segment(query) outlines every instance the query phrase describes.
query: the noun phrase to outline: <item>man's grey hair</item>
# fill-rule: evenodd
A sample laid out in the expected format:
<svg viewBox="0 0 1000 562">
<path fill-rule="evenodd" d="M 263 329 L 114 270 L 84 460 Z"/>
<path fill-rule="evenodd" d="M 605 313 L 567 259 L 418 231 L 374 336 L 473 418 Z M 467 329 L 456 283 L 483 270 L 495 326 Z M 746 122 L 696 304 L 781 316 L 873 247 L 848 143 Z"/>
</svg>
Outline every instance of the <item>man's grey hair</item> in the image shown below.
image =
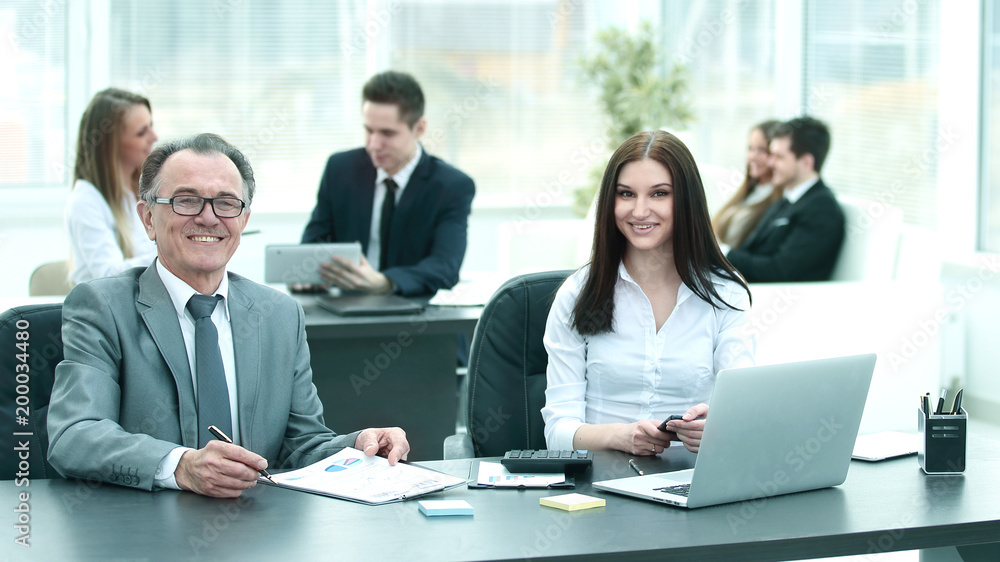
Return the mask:
<svg viewBox="0 0 1000 562">
<path fill-rule="evenodd" d="M 167 142 L 155 148 L 143 163 L 139 183 L 139 198 L 151 207 L 155 205 L 162 179 L 159 175 L 165 161 L 174 153 L 184 150 L 191 150 L 200 155 L 222 154 L 234 163 L 242 179 L 245 201 L 247 207 L 251 204 L 255 190 L 255 181 L 250 163 L 240 150 L 218 135 L 209 133 L 203 133 L 197 135 Z"/>
</svg>

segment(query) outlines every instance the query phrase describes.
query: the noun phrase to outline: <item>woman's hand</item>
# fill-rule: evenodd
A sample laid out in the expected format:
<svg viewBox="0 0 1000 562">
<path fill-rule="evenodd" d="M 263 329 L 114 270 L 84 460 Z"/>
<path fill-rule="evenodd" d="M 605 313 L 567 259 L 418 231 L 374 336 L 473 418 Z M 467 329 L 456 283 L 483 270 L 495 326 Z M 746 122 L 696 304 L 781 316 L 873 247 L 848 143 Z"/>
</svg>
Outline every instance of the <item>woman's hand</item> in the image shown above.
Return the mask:
<svg viewBox="0 0 1000 562">
<path fill-rule="evenodd" d="M 701 403 L 688 410 L 683 416 L 683 420 L 672 420 L 666 425 L 677 437 L 690 452 L 698 452 L 699 449 L 706 417 L 709 408 L 707 404 Z"/>
<path fill-rule="evenodd" d="M 672 437 L 671 433 L 663 432 L 658 429 L 658 422 L 651 420 L 642 420 L 629 424 L 622 424 L 617 436 L 617 440 L 613 448 L 638 456 L 650 456 L 662 453 L 664 449 L 668 447 Z"/>
</svg>

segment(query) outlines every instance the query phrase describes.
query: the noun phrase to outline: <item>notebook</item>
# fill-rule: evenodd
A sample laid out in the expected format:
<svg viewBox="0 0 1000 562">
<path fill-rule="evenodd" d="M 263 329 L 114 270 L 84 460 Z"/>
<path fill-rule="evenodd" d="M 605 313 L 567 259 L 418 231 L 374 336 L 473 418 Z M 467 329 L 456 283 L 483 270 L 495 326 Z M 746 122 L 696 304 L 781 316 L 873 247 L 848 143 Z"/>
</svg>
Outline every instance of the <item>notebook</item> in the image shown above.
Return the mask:
<svg viewBox="0 0 1000 562">
<path fill-rule="evenodd" d="M 919 436 L 915 433 L 910 433 L 895 431 L 883 431 L 858 437 L 853 450 L 853 459 L 874 462 L 904 456 L 917 454 L 919 446 Z"/>
<path fill-rule="evenodd" d="M 846 479 L 876 360 L 875 354 L 862 355 L 744 368 L 722 370 L 717 378 L 694 469 L 596 482 L 594 488 L 681 507 L 693 508 L 823 488 L 841 484 Z"/>
<path fill-rule="evenodd" d="M 424 310 L 424 305 L 396 295 L 358 295 L 338 296 L 322 295 L 317 297 L 317 305 L 335 314 L 342 316 L 372 316 L 410 314 L 418 313 Z"/>
</svg>

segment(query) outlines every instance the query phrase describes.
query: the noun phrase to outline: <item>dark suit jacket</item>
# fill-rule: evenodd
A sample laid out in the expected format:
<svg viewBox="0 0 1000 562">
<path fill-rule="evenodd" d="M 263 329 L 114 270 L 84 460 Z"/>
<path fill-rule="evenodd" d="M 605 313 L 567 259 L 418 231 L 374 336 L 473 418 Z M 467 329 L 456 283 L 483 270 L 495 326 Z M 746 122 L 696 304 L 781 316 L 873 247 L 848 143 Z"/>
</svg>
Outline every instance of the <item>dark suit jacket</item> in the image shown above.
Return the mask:
<svg viewBox="0 0 1000 562">
<path fill-rule="evenodd" d="M 150 490 L 159 462 L 177 445 L 198 448 L 197 411 L 190 369 L 177 314 L 154 264 L 146 268 L 133 268 L 119 275 L 77 285 L 64 301 L 62 333 L 65 359 L 57 366 L 48 417 L 50 463 L 63 475 L 115 483 Z M 324 425 L 320 400 L 313 384 L 302 308 L 288 296 L 231 273 L 228 300 L 233 335 L 241 446 L 266 458 L 275 469 L 301 467 L 355 444 L 357 434 L 338 436 Z"/>
<path fill-rule="evenodd" d="M 467 244 L 467 225 L 475 190 L 471 177 L 424 151 L 393 213 L 389 247 L 381 250 L 387 254 L 387 267 L 383 272 L 403 295 L 431 294 L 442 288 L 450 288 L 457 283 Z M 302 236 L 302 243 L 359 241 L 365 253 L 368 249 L 376 176 L 376 170 L 365 150 L 361 148 L 334 154 L 329 158 L 319 188 L 316 206 Z"/>
<path fill-rule="evenodd" d="M 838 257 L 845 233 L 845 222 L 843 213 L 832 191 L 820 179 L 797 201 L 775 214 L 769 209 L 758 227 L 739 248 L 731 250 L 726 257 L 744 276 L 748 282 L 788 282 L 829 280 Z"/>
</svg>

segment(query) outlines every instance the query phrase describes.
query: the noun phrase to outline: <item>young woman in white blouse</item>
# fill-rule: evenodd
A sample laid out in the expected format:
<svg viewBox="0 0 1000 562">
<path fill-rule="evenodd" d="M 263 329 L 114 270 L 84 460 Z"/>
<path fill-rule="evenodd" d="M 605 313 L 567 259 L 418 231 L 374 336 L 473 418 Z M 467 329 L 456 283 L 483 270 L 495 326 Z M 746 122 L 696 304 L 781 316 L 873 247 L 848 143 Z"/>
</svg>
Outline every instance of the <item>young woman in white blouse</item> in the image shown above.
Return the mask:
<svg viewBox="0 0 1000 562">
<path fill-rule="evenodd" d="M 152 126 L 151 107 L 147 98 L 124 90 L 109 88 L 96 94 L 82 116 L 78 136 L 73 188 L 65 212 L 65 220 L 70 242 L 72 262 L 71 280 L 77 283 L 112 275 L 131 267 L 149 265 L 156 256 L 156 248 L 145 233 L 136 211 L 138 184 L 141 166 L 158 138 Z"/>
<path fill-rule="evenodd" d="M 721 253 L 713 233 L 701 179 L 691 153 L 679 139 L 663 130 L 636 134 L 619 147 L 608 164 L 600 187 L 591 262 L 570 276 L 557 293 L 547 321 L 544 342 L 548 355 L 546 404 L 542 411 L 549 449 L 616 449 L 636 455 L 656 455 L 676 439 L 694 452 L 698 449 L 715 377 L 724 368 L 753 365 L 756 342 L 745 326 L 751 298 L 746 283 Z M 670 422 L 666 433 L 657 426 L 671 414 L 683 414 L 683 419 Z"/>
</svg>

